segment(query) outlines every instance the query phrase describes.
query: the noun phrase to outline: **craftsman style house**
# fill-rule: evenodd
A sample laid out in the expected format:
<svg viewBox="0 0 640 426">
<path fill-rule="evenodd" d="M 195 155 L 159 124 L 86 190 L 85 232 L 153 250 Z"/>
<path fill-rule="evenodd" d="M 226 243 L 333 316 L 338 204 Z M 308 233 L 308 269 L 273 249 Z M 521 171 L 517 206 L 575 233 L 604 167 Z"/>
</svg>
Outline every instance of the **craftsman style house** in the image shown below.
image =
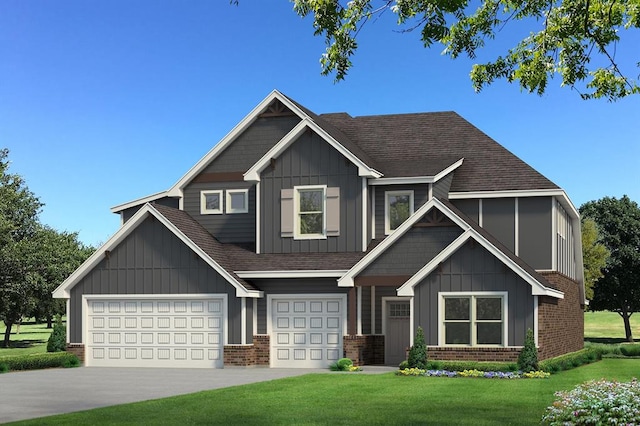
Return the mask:
<svg viewBox="0 0 640 426">
<path fill-rule="evenodd" d="M 564 191 L 454 112 L 354 117 L 344 113 L 317 115 L 275 90 L 241 121 L 169 190 L 112 208 L 122 219 L 122 227 L 54 292 L 54 297 L 67 299 L 68 347 L 92 366 L 153 366 L 221 368 L 225 366 L 325 367 L 342 356 L 351 357 L 356 364 L 399 364 L 419 325 L 425 332 L 430 359 L 516 360 L 528 329 L 533 329 L 541 360 L 582 348 L 584 299 L 579 215 Z"/>
</svg>

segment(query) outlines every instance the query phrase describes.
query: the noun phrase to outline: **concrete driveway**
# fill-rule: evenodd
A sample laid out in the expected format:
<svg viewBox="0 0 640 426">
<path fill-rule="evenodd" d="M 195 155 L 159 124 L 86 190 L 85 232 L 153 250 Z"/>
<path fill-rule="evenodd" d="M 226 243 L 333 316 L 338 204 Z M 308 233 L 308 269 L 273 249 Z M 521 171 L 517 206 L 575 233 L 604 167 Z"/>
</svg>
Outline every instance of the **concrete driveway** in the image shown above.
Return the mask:
<svg viewBox="0 0 640 426">
<path fill-rule="evenodd" d="M 325 369 L 281 369 L 259 368 L 193 369 L 119 368 L 79 367 L 81 368 L 40 370 L 0 374 L 0 423 L 84 410 L 100 407 L 154 399 L 208 390 L 313 373 L 330 373 Z M 380 373 L 395 369 L 386 367 L 364 367 L 364 373 Z"/>
</svg>

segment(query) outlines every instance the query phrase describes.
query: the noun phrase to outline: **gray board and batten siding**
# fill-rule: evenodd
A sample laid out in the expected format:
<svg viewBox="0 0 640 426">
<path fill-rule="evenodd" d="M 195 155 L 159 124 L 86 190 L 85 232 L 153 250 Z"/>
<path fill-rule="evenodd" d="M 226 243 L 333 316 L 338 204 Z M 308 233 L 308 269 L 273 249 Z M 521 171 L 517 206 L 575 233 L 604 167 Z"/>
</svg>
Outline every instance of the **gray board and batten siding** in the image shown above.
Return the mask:
<svg viewBox="0 0 640 426">
<path fill-rule="evenodd" d="M 223 278 L 171 232 L 155 218 L 150 217 L 145 220 L 115 248 L 94 268 L 71 289 L 70 300 L 70 343 L 82 343 L 82 295 L 126 295 L 130 294 L 155 296 L 163 294 L 227 294 L 228 334 L 230 344 L 241 342 L 241 299 L 236 297 L 236 289 Z"/>
<path fill-rule="evenodd" d="M 261 173 L 260 192 L 261 213 L 260 220 L 260 253 L 341 252 L 362 251 L 362 178 L 358 176 L 358 168 L 313 131 L 307 131 L 296 140 Z M 340 188 L 339 235 L 320 239 L 297 240 L 292 237 L 281 237 L 281 190 L 303 185 L 325 185 L 330 188 Z"/>
<path fill-rule="evenodd" d="M 539 197 L 518 197 L 518 247 L 517 254 L 521 259 L 536 270 L 552 270 L 552 197 L 543 196 Z M 516 254 L 515 240 L 516 232 L 516 208 L 515 198 L 509 197 L 507 198 L 496 198 L 482 199 L 482 227 L 490 233 L 511 251 Z M 479 199 L 458 199 L 450 201 L 470 218 L 478 223 L 480 214 Z"/>
<path fill-rule="evenodd" d="M 349 288 L 338 288 L 335 278 L 309 278 L 307 279 L 256 279 L 251 281 L 254 285 L 264 291 L 265 297 L 257 299 L 257 334 L 267 334 L 267 295 L 288 294 L 348 294 Z"/>
<path fill-rule="evenodd" d="M 256 205 L 255 198 L 256 193 L 255 185 L 245 182 L 192 182 L 184 189 L 184 210 L 203 226 L 206 230 L 216 237 L 221 243 L 250 243 L 255 242 Z M 226 213 L 226 192 L 230 189 L 249 189 L 248 196 L 248 213 Z M 201 194 L 202 190 L 222 190 L 222 214 L 201 214 Z"/>
<path fill-rule="evenodd" d="M 383 238 L 385 235 L 385 207 L 386 199 L 385 194 L 386 192 L 409 191 L 413 191 L 414 199 L 414 211 L 415 211 L 428 201 L 429 191 L 429 184 L 414 184 L 412 185 L 385 185 L 375 186 L 375 234 L 376 238 Z"/>
<path fill-rule="evenodd" d="M 462 230 L 456 226 L 435 226 L 422 228 L 412 228 L 383 253 L 370 265 L 362 271 L 361 276 L 408 275 L 413 275 L 462 234 Z"/>
<path fill-rule="evenodd" d="M 528 328 L 534 329 L 534 300 L 530 284 L 526 282 L 483 247 L 473 241 L 468 241 L 457 251 L 428 276 L 414 287 L 414 330 L 420 325 L 425 331 L 428 345 L 438 345 L 438 334 L 442 328 L 438 318 L 439 302 L 438 292 L 508 292 L 508 316 L 504 322 L 508 328 L 507 342 L 508 346 L 522 346 Z"/>
</svg>

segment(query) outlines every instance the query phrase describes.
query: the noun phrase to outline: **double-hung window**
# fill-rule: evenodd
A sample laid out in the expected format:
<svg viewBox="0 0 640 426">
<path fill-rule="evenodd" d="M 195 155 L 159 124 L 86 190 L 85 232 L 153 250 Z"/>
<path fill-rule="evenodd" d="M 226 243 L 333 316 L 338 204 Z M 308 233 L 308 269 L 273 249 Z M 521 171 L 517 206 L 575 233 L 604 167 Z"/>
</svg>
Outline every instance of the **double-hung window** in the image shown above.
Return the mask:
<svg viewBox="0 0 640 426">
<path fill-rule="evenodd" d="M 385 194 L 385 234 L 389 234 L 399 227 L 414 211 L 414 195 L 413 191 L 387 191 Z"/>
<path fill-rule="evenodd" d="M 507 293 L 487 293 L 481 292 L 472 294 L 440 293 L 441 301 L 440 307 L 442 320 L 441 335 L 441 344 L 448 345 L 487 346 L 506 346 L 506 323 L 505 318 Z"/>
<path fill-rule="evenodd" d="M 322 238 L 326 237 L 325 215 L 326 213 L 326 186 L 302 186 L 300 187 L 295 187 L 296 225 L 295 232 L 296 238 Z"/>
</svg>

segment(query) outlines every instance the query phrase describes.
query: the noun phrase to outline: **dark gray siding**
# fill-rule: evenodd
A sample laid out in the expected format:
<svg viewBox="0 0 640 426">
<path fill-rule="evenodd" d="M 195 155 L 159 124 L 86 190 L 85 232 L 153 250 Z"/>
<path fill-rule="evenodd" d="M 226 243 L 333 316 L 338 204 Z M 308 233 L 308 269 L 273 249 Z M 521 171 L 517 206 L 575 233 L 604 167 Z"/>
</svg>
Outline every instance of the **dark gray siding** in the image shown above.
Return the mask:
<svg viewBox="0 0 640 426">
<path fill-rule="evenodd" d="M 228 294 L 228 315 L 229 343 L 240 343 L 240 299 L 235 297 L 235 289 L 174 235 L 155 219 L 149 218 L 144 221 L 123 241 L 71 290 L 70 342 L 82 342 L 82 295 L 110 295 L 133 294 L 145 295 L 168 294 Z"/>
<path fill-rule="evenodd" d="M 162 205 L 178 209 L 179 207 L 179 198 L 169 197 L 163 197 L 152 202 Z M 144 206 L 144 203 L 138 205 L 124 210 L 120 212 L 123 222 L 124 223 L 128 221 L 140 208 Z"/>
<path fill-rule="evenodd" d="M 551 209 L 552 201 L 550 197 L 538 197 L 534 198 L 518 198 L 519 225 L 519 256 L 532 267 L 536 269 L 548 270 L 552 269 L 552 216 Z"/>
<path fill-rule="evenodd" d="M 301 120 L 296 116 L 282 117 L 259 118 L 247 129 L 240 135 L 219 155 L 209 164 L 203 172 L 208 173 L 235 172 L 245 172 L 252 166 L 270 149 L 292 129 Z"/>
<path fill-rule="evenodd" d="M 385 334 L 385 330 L 382 329 L 382 297 L 397 297 L 397 288 L 388 286 L 376 286 L 375 289 L 375 299 L 376 297 L 375 305 L 376 317 L 375 315 L 376 329 L 375 327 L 376 334 Z"/>
<path fill-rule="evenodd" d="M 388 275 L 412 275 L 425 265 L 461 234 L 461 229 L 457 227 L 438 227 L 416 228 L 411 229 L 376 259 L 373 264 L 369 265 L 360 275 L 365 276 Z"/>
<path fill-rule="evenodd" d="M 448 199 L 450 187 L 454 176 L 454 172 L 451 172 L 446 176 L 433 184 L 433 196 L 439 198 Z"/>
<path fill-rule="evenodd" d="M 326 293 L 335 294 L 347 294 L 350 288 L 339 288 L 337 285 L 337 280 L 333 278 L 319 278 L 315 279 L 261 279 L 251 281 L 264 292 L 264 298 L 258 299 L 257 319 L 258 325 L 258 334 L 267 334 L 267 296 L 271 294 L 322 294 Z"/>
<path fill-rule="evenodd" d="M 384 185 L 376 186 L 375 191 L 375 230 L 376 238 L 383 238 L 385 235 L 385 192 L 390 191 L 405 191 L 414 190 L 414 211 L 419 208 L 428 201 L 428 184 L 418 184 L 416 185 Z"/>
<path fill-rule="evenodd" d="M 361 309 L 362 313 L 362 334 L 372 334 L 371 329 L 371 287 L 360 287 L 362 292 L 362 305 Z"/>
<path fill-rule="evenodd" d="M 247 243 L 255 241 L 255 222 L 256 218 L 255 209 L 256 204 L 255 199 L 255 185 L 245 182 L 211 182 L 209 183 L 192 183 L 187 186 L 184 191 L 184 210 L 188 213 L 220 241 L 224 243 Z M 210 190 L 245 189 L 250 188 L 248 196 L 248 206 L 249 208 L 247 213 L 228 214 L 224 211 L 226 207 L 226 192 L 223 191 L 223 200 L 224 208 L 222 214 L 213 214 L 201 215 L 201 190 Z"/>
<path fill-rule="evenodd" d="M 515 198 L 500 198 L 498 199 L 483 199 L 482 204 L 482 226 L 510 250 L 515 253 Z"/>
<path fill-rule="evenodd" d="M 534 298 L 531 294 L 531 286 L 509 269 L 481 246 L 472 242 L 468 242 L 438 268 L 415 287 L 414 300 L 414 327 L 422 326 L 426 333 L 426 337 L 429 345 L 438 345 L 438 334 L 441 328 L 438 322 L 438 292 L 502 291 L 508 291 L 508 316 L 507 321 L 509 346 L 522 346 L 527 328 L 534 329 Z"/>
<path fill-rule="evenodd" d="M 471 219 L 478 223 L 479 219 L 479 199 L 457 199 L 455 200 L 451 200 L 454 205 L 461 211 Z"/>
<path fill-rule="evenodd" d="M 362 181 L 355 166 L 315 133 L 307 131 L 276 159 L 273 167 L 269 166 L 262 172 L 260 188 L 261 194 L 261 253 L 333 252 L 362 251 Z M 340 236 L 316 240 L 295 240 L 289 237 L 281 238 L 281 189 L 290 189 L 299 185 L 323 185 L 340 188 Z"/>
</svg>

